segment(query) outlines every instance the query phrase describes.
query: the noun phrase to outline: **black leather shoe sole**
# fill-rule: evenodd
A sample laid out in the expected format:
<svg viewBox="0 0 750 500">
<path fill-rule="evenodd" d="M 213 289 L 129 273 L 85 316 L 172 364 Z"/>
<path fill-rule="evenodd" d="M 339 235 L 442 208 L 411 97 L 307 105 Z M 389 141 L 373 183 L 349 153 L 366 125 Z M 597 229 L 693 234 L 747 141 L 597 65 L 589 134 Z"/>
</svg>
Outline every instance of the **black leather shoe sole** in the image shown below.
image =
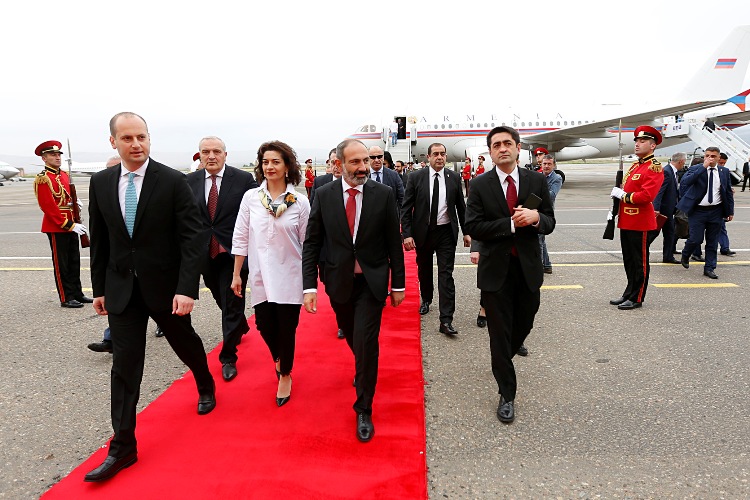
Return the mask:
<svg viewBox="0 0 750 500">
<path fill-rule="evenodd" d="M 458 334 L 458 331 L 449 324 L 444 323 L 440 325 L 439 331 L 445 335 L 454 336 Z"/>
<path fill-rule="evenodd" d="M 673 259 L 671 260 L 665 260 L 661 261 L 664 263 L 671 264 L 680 264 L 680 261 L 676 260 L 677 259 Z"/>
<path fill-rule="evenodd" d="M 693 255 L 693 256 L 690 257 L 690 261 L 691 260 L 698 262 L 705 262 L 705 259 L 702 257 L 697 257 Z"/>
<path fill-rule="evenodd" d="M 236 367 L 234 363 L 227 363 L 222 366 L 222 376 L 225 381 L 230 381 L 234 379 L 237 375 L 237 371 Z"/>
<path fill-rule="evenodd" d="M 732 251 L 727 251 L 729 252 L 721 252 L 720 251 L 721 255 L 728 256 L 732 256 L 736 255 L 736 252 Z"/>
<path fill-rule="evenodd" d="M 619 305 L 618 304 L 618 309 L 623 310 L 629 310 L 642 307 L 642 303 L 638 302 L 633 302 L 629 300 Z"/>
<path fill-rule="evenodd" d="M 94 302 L 93 298 L 87 297 L 88 296 L 83 296 L 79 298 L 78 297 L 78 302 L 85 303 L 92 303 Z"/>
<path fill-rule="evenodd" d="M 621 298 L 611 300 L 608 302 L 612 305 L 619 305 L 623 303 L 628 300 L 624 297 L 619 297 Z"/>
<path fill-rule="evenodd" d="M 529 352 L 525 345 L 523 345 L 518 349 L 517 354 L 521 356 L 528 356 Z"/>
<path fill-rule="evenodd" d="M 102 341 L 104 342 L 92 343 L 88 344 L 88 349 L 95 352 L 103 352 L 112 353 L 113 351 L 111 342 Z"/>
<path fill-rule="evenodd" d="M 121 470 L 130 466 L 137 462 L 137 453 L 132 454 L 118 459 L 114 457 L 108 456 L 102 464 L 97 468 L 88 473 L 84 478 L 84 482 L 97 482 L 104 481 L 113 477 Z"/>
<path fill-rule="evenodd" d="M 706 276 L 712 279 L 718 279 L 718 275 L 714 274 L 716 273 L 712 271 L 704 271 L 704 276 Z"/>
<path fill-rule="evenodd" d="M 69 300 L 71 301 L 63 302 L 61 303 L 61 307 L 66 308 L 80 308 L 84 307 L 84 304 L 76 300 Z"/>
<path fill-rule="evenodd" d="M 686 269 L 690 268 L 689 267 L 689 259 L 684 257 L 683 256 L 680 260 L 680 264 Z"/>
</svg>

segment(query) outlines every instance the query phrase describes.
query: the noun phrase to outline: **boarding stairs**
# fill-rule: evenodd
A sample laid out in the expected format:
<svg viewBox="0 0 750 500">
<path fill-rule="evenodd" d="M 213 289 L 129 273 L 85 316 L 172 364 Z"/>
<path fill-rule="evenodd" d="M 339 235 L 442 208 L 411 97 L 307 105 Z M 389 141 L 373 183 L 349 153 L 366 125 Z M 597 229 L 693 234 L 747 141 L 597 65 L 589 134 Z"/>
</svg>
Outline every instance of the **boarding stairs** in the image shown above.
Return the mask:
<svg viewBox="0 0 750 500">
<path fill-rule="evenodd" d="M 395 146 L 391 146 L 391 140 L 388 128 L 384 128 L 382 137 L 385 142 L 383 149 L 390 152 L 394 162 L 401 159 L 405 165 L 408 161 L 412 161 L 411 152 L 411 145 L 409 139 L 399 139 Z"/>
<path fill-rule="evenodd" d="M 727 128 L 717 126 L 715 130 L 704 129 L 701 122 L 683 121 L 664 125 L 664 138 L 674 138 L 687 137 L 704 150 L 711 146 L 717 147 L 729 157 L 726 164 L 735 183 L 741 182 L 743 176 L 742 171 L 744 163 L 750 158 L 750 146 L 737 135 Z"/>
</svg>

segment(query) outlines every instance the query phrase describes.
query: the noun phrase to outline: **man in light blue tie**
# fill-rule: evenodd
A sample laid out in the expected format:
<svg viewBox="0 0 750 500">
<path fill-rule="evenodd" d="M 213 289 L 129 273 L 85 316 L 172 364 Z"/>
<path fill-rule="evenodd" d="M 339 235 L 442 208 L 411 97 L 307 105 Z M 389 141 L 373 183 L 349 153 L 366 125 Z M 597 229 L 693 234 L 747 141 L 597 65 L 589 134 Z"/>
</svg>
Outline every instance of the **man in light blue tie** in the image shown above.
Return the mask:
<svg viewBox="0 0 750 500">
<path fill-rule="evenodd" d="M 190 315 L 199 290 L 199 264 L 202 253 L 199 247 L 200 222 L 198 209 L 184 175 L 149 158 L 150 138 L 145 120 L 137 114 L 126 112 L 115 115 L 110 122 L 110 142 L 122 159 L 120 166 L 101 171 L 91 178 L 89 193 L 91 241 L 91 270 L 95 312 L 108 316 L 111 333 L 113 360 L 111 376 L 113 438 L 110 443 L 108 456 L 102 464 L 84 477 L 87 482 L 105 481 L 137 461 L 136 412 L 144 366 L 147 322 L 150 316 L 161 326 L 170 345 L 177 355 L 192 371 L 198 391 L 197 414 L 207 414 L 216 406 L 214 379 L 208 369 L 205 351 L 201 340 L 192 327 Z"/>
<path fill-rule="evenodd" d="M 728 222 L 733 219 L 734 209 L 734 201 L 729 170 L 725 167 L 717 165 L 721 154 L 719 148 L 711 146 L 705 149 L 704 163 L 691 166 L 680 182 L 680 200 L 676 208 L 688 214 L 690 235 L 682 251 L 681 263 L 684 268 L 689 268 L 689 259 L 694 250 L 700 246 L 705 235 L 706 242 L 705 251 L 704 275 L 712 279 L 719 279 L 716 274 L 718 237 L 721 229 L 722 220 Z"/>
<path fill-rule="evenodd" d="M 400 215 L 401 206 L 402 206 L 404 195 L 404 185 L 399 175 L 394 170 L 387 168 L 383 168 L 384 164 L 384 150 L 378 146 L 374 146 L 369 149 L 370 167 L 370 179 L 388 186 L 393 190 Z"/>
</svg>

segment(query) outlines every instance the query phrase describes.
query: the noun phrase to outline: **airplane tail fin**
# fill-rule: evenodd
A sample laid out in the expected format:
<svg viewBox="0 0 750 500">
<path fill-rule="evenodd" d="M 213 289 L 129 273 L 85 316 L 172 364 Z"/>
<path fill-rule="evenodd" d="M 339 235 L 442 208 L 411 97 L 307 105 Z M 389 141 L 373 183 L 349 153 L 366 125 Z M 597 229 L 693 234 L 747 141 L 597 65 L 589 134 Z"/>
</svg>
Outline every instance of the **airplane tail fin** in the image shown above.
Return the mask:
<svg viewBox="0 0 750 500">
<path fill-rule="evenodd" d="M 747 90 L 728 99 L 727 101 L 734 104 L 742 111 L 749 111 L 746 108 L 746 98 L 750 93 L 750 89 Z"/>
<path fill-rule="evenodd" d="M 750 26 L 740 26 L 734 29 L 708 60 L 706 60 L 679 96 L 681 102 L 694 101 L 721 100 L 733 95 L 739 90 L 742 89 L 750 62 Z"/>
</svg>

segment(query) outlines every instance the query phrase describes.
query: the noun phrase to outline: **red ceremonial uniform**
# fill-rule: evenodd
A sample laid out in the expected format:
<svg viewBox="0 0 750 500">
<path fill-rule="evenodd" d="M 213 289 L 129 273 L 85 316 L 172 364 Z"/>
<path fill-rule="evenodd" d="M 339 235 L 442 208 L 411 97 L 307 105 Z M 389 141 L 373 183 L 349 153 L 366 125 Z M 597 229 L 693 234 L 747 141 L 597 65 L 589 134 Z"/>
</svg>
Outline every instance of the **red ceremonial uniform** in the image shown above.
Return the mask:
<svg viewBox="0 0 750 500">
<path fill-rule="evenodd" d="M 471 164 L 465 164 L 462 171 L 462 179 L 465 180 L 470 180 L 471 178 Z"/>
<path fill-rule="evenodd" d="M 480 175 L 484 173 L 485 171 L 484 165 L 482 164 L 480 164 L 477 168 L 476 170 L 475 177 Z"/>
<path fill-rule="evenodd" d="M 313 170 L 311 169 L 306 169 L 305 172 L 305 187 L 308 188 L 312 188 L 314 183 L 315 178 L 315 174 Z"/>
<path fill-rule="evenodd" d="M 623 178 L 622 188 L 626 193 L 619 206 L 618 227 L 621 229 L 641 231 L 647 231 L 656 229 L 656 217 L 652 202 L 657 195 L 663 181 L 663 168 L 652 154 L 632 164 Z"/>
<path fill-rule="evenodd" d="M 70 184 L 68 174 L 60 169 L 56 170 L 46 165 L 44 171 L 36 175 L 34 186 L 35 192 L 40 209 L 44 212 L 41 231 L 45 233 L 51 233 L 70 232 L 74 225 L 70 194 Z"/>
</svg>

